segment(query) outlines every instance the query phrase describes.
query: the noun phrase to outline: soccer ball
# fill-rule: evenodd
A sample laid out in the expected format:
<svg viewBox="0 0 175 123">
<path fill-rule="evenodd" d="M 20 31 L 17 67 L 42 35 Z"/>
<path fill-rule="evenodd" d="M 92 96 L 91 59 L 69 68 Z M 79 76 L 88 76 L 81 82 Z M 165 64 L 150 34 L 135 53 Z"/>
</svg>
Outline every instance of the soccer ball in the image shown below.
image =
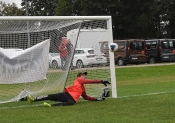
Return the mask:
<svg viewBox="0 0 175 123">
<path fill-rule="evenodd" d="M 111 43 L 109 46 L 109 50 L 112 52 L 114 52 L 118 50 L 118 45 L 115 43 Z"/>
</svg>

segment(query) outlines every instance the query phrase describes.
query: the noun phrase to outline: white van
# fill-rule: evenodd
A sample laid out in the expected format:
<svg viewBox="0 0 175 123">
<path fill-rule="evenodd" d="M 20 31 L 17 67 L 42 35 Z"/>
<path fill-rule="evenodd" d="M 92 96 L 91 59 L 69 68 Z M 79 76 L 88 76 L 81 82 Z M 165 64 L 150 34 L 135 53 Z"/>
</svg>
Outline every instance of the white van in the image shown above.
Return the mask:
<svg viewBox="0 0 175 123">
<path fill-rule="evenodd" d="M 75 43 L 76 45 L 77 43 L 76 48 L 93 48 L 95 53 L 96 54 L 97 54 L 101 53 L 100 48 L 100 43 L 98 42 L 107 41 L 108 41 L 108 33 L 106 29 L 101 29 L 101 28 L 99 29 L 81 29 L 79 32 L 79 29 L 74 29 L 67 32 L 67 38 L 70 39 L 71 43 L 75 46 Z M 78 37 L 78 42 L 77 39 L 77 35 Z"/>
</svg>

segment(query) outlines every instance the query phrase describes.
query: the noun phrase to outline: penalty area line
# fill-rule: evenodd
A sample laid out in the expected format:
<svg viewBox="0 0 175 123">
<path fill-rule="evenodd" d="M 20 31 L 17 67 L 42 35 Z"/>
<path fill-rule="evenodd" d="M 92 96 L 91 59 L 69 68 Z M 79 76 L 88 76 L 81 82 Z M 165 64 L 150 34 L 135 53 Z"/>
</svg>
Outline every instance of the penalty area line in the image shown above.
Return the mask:
<svg viewBox="0 0 175 123">
<path fill-rule="evenodd" d="M 174 93 L 175 91 L 170 91 L 172 92 L 157 92 L 144 94 L 136 95 L 122 96 L 116 97 L 119 98 L 125 98 L 134 97 L 145 96 L 156 95 L 170 93 Z"/>
<path fill-rule="evenodd" d="M 8 107 L 1 107 L 0 109 L 15 109 L 19 108 L 32 107 L 37 107 L 42 105 L 43 104 L 39 104 L 35 105 L 24 105 L 20 106 Z"/>
</svg>

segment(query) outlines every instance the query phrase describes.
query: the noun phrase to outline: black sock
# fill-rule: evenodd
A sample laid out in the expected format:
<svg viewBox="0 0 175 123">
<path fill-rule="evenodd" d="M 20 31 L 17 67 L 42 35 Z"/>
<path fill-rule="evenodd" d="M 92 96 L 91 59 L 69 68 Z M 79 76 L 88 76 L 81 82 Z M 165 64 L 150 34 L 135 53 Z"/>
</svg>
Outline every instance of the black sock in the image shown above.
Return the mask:
<svg viewBox="0 0 175 123">
<path fill-rule="evenodd" d="M 72 100 L 68 100 L 70 101 L 58 103 L 52 104 L 50 105 L 53 106 L 70 106 L 75 104 L 76 103 Z"/>
<path fill-rule="evenodd" d="M 48 95 L 44 96 L 40 96 L 38 97 L 33 101 L 38 101 L 49 100 Z"/>
</svg>

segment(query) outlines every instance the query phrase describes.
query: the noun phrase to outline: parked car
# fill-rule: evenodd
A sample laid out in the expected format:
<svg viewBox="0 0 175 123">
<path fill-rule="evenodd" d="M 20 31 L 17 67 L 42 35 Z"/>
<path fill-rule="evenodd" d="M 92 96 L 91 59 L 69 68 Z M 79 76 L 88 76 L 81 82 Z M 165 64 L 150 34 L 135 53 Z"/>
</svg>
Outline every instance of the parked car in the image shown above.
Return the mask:
<svg viewBox="0 0 175 123">
<path fill-rule="evenodd" d="M 77 48 L 74 53 L 74 56 L 71 69 L 76 68 L 82 68 L 86 66 L 90 66 L 105 65 L 107 64 L 107 60 L 103 53 L 101 54 L 94 54 L 94 52 L 93 48 Z M 52 68 L 60 68 L 61 66 L 61 61 L 59 53 L 49 53 L 49 66 Z"/>
<path fill-rule="evenodd" d="M 128 40 L 114 40 L 113 42 L 118 44 L 118 48 L 119 47 L 117 51 L 115 52 L 114 53 L 114 58 L 116 64 L 117 62 L 118 66 L 122 66 L 127 64 L 130 63 L 140 63 L 147 62 L 146 49 L 146 45 L 145 40 L 139 39 L 130 39 Z M 108 45 L 109 47 L 108 41 L 103 41 L 105 42 L 100 42 L 101 44 L 101 49 L 100 47 L 101 52 L 103 52 L 108 59 L 108 63 L 109 61 L 109 50 Z"/>
<path fill-rule="evenodd" d="M 61 61 L 59 53 L 49 53 L 49 67 L 54 68 L 60 68 L 61 66 Z"/>
<path fill-rule="evenodd" d="M 147 62 L 150 63 L 154 63 L 160 61 L 160 43 L 159 39 L 148 39 L 150 40 L 145 40 L 146 42 L 147 56 Z"/>
<path fill-rule="evenodd" d="M 146 40 L 147 48 L 148 58 L 151 60 L 149 60 L 150 62 L 155 60 L 159 61 L 157 60 L 162 61 L 175 61 L 175 39 L 148 39 L 150 40 Z"/>
<path fill-rule="evenodd" d="M 175 39 L 159 39 L 160 41 L 160 53 L 161 61 L 175 61 Z"/>
<path fill-rule="evenodd" d="M 91 66 L 102 65 L 106 65 L 107 63 L 107 58 L 103 56 L 105 55 L 104 53 L 100 54 L 94 54 L 94 49 L 92 48 L 77 48 L 74 53 L 73 63 L 72 65 L 77 68 L 82 68 L 86 66 Z"/>
</svg>

